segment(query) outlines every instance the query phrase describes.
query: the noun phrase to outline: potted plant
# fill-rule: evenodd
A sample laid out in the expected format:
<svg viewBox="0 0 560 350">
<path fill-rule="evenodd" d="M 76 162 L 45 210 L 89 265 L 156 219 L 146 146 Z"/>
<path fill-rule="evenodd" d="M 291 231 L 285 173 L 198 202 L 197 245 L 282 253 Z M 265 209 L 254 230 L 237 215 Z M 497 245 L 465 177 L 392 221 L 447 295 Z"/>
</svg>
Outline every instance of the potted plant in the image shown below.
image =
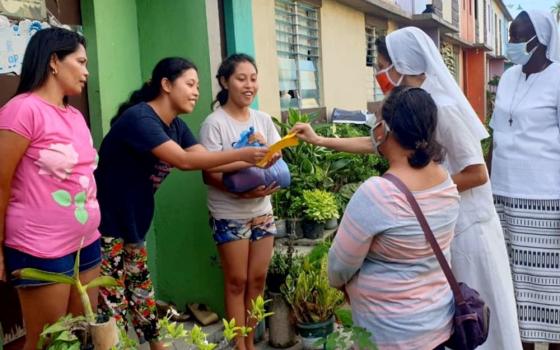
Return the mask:
<svg viewBox="0 0 560 350">
<path fill-rule="evenodd" d="M 270 308 L 273 314 L 268 320 L 269 332 L 269 344 L 275 348 L 286 348 L 296 344 L 295 323 L 296 323 L 291 309 L 281 293 L 281 288 L 285 281 L 288 275 L 298 276 L 303 259 L 300 255 L 294 254 L 294 237 L 290 236 L 288 242 L 288 246 L 286 251 L 275 250 L 267 275 L 267 292 L 271 300 Z"/>
<path fill-rule="evenodd" d="M 333 218 L 337 219 L 339 215 L 335 194 L 322 190 L 316 189 L 314 190 L 303 190 L 303 206 L 304 218 L 302 225 L 304 237 L 314 239 L 321 237 L 324 231 L 325 222 Z"/>
<path fill-rule="evenodd" d="M 84 286 L 79 279 L 80 250 L 77 251 L 74 267 L 74 272 L 72 276 L 68 276 L 64 274 L 48 272 L 30 268 L 25 268 L 20 270 L 15 273 L 19 278 L 42 281 L 68 284 L 76 288 L 80 296 L 84 310 L 84 316 L 73 317 L 72 315 L 64 316 L 54 324 L 46 327 L 41 336 L 40 345 L 42 349 L 46 345 L 54 349 L 62 348 L 66 349 L 69 344 L 75 344 L 70 349 L 84 349 L 109 350 L 119 344 L 119 332 L 115 322 L 114 318 L 106 319 L 98 319 L 93 311 L 87 292 L 88 289 L 102 286 L 107 287 L 119 285 L 115 279 L 109 276 L 101 276 L 96 278 Z M 60 343 L 65 345 L 56 345 Z"/>
<path fill-rule="evenodd" d="M 284 282 L 289 272 L 288 268 L 287 255 L 279 251 L 275 251 L 271 260 L 268 270 L 266 278 L 266 285 L 269 292 L 276 293 L 280 293 L 280 287 Z"/>
<path fill-rule="evenodd" d="M 290 236 L 288 242 L 288 249 L 284 252 L 277 250 L 274 254 L 266 277 L 267 283 L 267 292 L 271 299 L 270 308 L 273 314 L 268 320 L 269 334 L 268 341 L 271 346 L 275 348 L 286 348 L 296 344 L 295 320 L 291 309 L 281 293 L 281 287 L 286 280 L 286 277 L 290 274 L 297 276 L 302 260 L 300 256 L 294 254 L 294 237 Z"/>
<path fill-rule="evenodd" d="M 329 286 L 327 271 L 327 255 L 323 255 L 319 264 L 312 264 L 306 258 L 297 276 L 288 275 L 285 284 L 281 287 L 282 294 L 294 312 L 297 322 L 297 328 L 298 332 L 302 337 L 304 350 L 324 349 L 324 345 L 317 347 L 317 342 L 325 338 L 334 331 L 334 317 L 335 311 L 344 301 L 344 296 L 342 292 Z"/>
</svg>

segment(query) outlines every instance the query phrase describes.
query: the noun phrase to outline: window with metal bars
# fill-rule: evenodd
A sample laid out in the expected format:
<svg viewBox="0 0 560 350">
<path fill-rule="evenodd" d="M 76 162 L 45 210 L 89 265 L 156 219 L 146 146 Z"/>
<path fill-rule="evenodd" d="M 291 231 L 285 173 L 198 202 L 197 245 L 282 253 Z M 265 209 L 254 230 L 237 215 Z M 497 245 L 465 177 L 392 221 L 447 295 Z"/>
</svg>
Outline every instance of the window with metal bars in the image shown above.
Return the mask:
<svg viewBox="0 0 560 350">
<path fill-rule="evenodd" d="M 320 79 L 320 43 L 319 20 L 319 8 L 306 3 L 292 0 L 275 0 L 276 39 L 279 68 L 279 77 L 281 109 L 285 110 L 291 108 L 315 108 L 321 106 Z"/>
<path fill-rule="evenodd" d="M 366 47 L 366 85 L 368 100 L 368 102 L 381 101 L 384 96 L 375 78 L 375 69 L 377 58 L 377 50 L 375 44 L 375 40 L 380 37 L 386 35 L 386 31 L 378 29 L 374 26 L 366 25 L 365 29 L 366 39 L 365 37 Z"/>
</svg>

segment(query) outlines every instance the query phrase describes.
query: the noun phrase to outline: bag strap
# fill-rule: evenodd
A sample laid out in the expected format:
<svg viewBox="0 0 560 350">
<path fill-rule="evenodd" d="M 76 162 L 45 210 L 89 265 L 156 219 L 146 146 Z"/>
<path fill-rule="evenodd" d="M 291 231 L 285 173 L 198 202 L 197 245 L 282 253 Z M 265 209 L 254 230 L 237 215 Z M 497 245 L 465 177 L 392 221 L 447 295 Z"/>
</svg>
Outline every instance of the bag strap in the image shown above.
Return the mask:
<svg viewBox="0 0 560 350">
<path fill-rule="evenodd" d="M 415 214 L 418 220 L 426 238 L 435 254 L 438 261 L 445 275 L 454 295 L 456 303 L 461 304 L 465 302 L 457 281 L 455 278 L 451 269 L 441 250 L 425 217 L 415 198 L 407 187 L 399 178 L 394 175 L 386 172 L 383 177 L 391 182 L 405 195 Z"/>
</svg>

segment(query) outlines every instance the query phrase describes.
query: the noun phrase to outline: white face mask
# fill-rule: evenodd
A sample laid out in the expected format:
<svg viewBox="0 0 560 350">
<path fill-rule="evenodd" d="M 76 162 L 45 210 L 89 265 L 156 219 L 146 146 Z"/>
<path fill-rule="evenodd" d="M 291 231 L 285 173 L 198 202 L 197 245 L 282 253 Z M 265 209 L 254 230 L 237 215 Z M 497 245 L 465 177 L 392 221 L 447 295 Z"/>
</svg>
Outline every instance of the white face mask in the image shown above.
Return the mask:
<svg viewBox="0 0 560 350">
<path fill-rule="evenodd" d="M 525 65 L 530 59 L 538 47 L 537 45 L 529 52 L 527 52 L 527 46 L 532 40 L 536 38 L 536 35 L 530 39 L 526 42 L 516 43 L 507 43 L 506 50 L 506 55 L 514 64 Z"/>
<path fill-rule="evenodd" d="M 374 148 L 374 154 L 378 155 L 382 155 L 380 151 L 379 152 L 379 147 L 386 141 L 391 130 L 390 129 L 386 122 L 382 119 L 381 119 L 374 124 L 371 130 L 371 137 Z M 383 136 L 382 138 L 378 140 L 375 135 L 375 130 L 382 124 L 383 126 Z"/>
</svg>

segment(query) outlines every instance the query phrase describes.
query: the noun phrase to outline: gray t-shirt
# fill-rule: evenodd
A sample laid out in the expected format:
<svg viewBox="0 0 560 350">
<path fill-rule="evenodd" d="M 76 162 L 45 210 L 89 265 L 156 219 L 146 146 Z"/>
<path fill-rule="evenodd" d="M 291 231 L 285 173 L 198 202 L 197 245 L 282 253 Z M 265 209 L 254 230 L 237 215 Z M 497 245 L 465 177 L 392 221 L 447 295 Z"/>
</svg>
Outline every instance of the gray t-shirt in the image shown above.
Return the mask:
<svg viewBox="0 0 560 350">
<path fill-rule="evenodd" d="M 252 126 L 255 130 L 263 135 L 267 141 L 267 145 L 271 145 L 280 140 L 280 136 L 274 124 L 270 115 L 260 111 L 250 109 L 250 117 L 248 121 L 242 122 L 236 120 L 225 112 L 222 108 L 218 108 L 206 118 L 200 130 L 200 143 L 206 147 L 209 151 L 220 151 L 233 149 L 233 143 L 239 140 L 243 132 L 247 130 Z M 241 198 L 234 194 L 222 191 L 212 186 L 208 186 L 208 207 L 212 216 L 217 219 L 248 219 L 269 213 L 272 211 L 270 196 L 248 199 Z"/>
</svg>

